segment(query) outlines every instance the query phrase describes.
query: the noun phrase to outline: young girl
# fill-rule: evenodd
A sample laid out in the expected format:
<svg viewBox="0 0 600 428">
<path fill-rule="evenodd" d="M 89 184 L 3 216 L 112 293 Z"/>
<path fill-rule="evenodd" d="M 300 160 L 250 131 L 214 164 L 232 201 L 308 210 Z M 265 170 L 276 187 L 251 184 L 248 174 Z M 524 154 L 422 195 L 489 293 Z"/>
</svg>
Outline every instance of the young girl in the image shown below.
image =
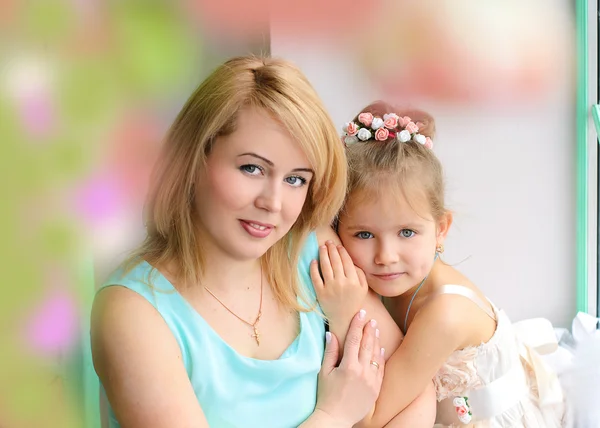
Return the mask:
<svg viewBox="0 0 600 428">
<path fill-rule="evenodd" d="M 430 115 L 417 111 L 400 111 L 383 102 L 376 102 L 367 107 L 344 127 L 349 169 L 349 193 L 335 225 L 343 247 L 330 246 L 321 249 L 322 281 L 314 264 L 312 274 L 319 301 L 325 313 L 339 313 L 353 289 L 351 284 L 344 285 L 328 272 L 335 272 L 335 266 L 348 268 L 352 262 L 364 272 L 369 287 L 383 298 L 392 316 L 405 334 L 403 343 L 388 361 L 382 390 L 372 414 L 361 426 L 383 427 L 400 410 L 407 406 L 433 380 L 438 400 L 436 426 L 449 426 L 553 428 L 562 426 L 565 406 L 558 380 L 531 348 L 517 338 L 514 327 L 505 313 L 490 302 L 470 280 L 442 260 L 445 239 L 452 222 L 452 214 L 445 208 L 442 168 L 433 151 L 434 123 Z"/>
</svg>

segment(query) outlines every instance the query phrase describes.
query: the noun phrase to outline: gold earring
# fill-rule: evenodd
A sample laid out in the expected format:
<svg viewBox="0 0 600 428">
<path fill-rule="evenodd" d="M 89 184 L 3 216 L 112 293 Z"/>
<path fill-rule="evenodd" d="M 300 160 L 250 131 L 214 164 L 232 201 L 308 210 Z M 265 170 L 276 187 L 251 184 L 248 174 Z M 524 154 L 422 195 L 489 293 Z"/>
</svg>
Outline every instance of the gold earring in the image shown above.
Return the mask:
<svg viewBox="0 0 600 428">
<path fill-rule="evenodd" d="M 436 248 L 436 252 L 441 254 L 442 253 L 444 252 L 444 248 L 443 244 L 439 244 Z"/>
</svg>

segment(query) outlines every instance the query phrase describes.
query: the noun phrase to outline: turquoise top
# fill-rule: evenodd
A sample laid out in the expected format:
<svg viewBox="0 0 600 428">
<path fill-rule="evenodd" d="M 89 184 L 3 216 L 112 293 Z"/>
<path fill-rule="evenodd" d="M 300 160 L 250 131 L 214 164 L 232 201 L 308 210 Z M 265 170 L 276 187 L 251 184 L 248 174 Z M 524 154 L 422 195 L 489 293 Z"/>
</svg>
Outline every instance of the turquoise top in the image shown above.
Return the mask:
<svg viewBox="0 0 600 428">
<path fill-rule="evenodd" d="M 174 288 L 168 280 L 144 261 L 126 274 L 119 269 L 112 274 L 102 287 L 120 285 L 139 293 L 155 307 L 164 319 L 177 341 L 189 379 L 210 426 L 216 428 L 245 427 L 296 427 L 309 417 L 315 407 L 317 391 L 317 378 L 324 353 L 325 324 L 322 317 L 316 312 L 300 313 L 300 332 L 294 341 L 277 360 L 258 360 L 241 355 L 226 343 Z M 315 297 L 309 271 L 310 261 L 318 258 L 318 243 L 314 231 L 309 236 L 301 253 L 298 269 L 301 281 L 310 296 Z M 121 427 L 109 406 L 109 428 Z M 146 284 L 151 272 L 154 290 Z"/>
</svg>

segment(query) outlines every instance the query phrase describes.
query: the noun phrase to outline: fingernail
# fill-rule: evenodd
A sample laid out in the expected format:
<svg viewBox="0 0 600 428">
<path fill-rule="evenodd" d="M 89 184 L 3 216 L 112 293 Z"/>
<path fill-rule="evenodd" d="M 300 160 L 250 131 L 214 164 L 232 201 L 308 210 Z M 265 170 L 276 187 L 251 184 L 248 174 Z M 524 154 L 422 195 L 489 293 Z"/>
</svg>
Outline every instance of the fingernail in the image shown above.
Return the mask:
<svg viewBox="0 0 600 428">
<path fill-rule="evenodd" d="M 327 239 L 326 244 L 331 244 L 334 242 L 330 240 L 328 240 Z"/>
<path fill-rule="evenodd" d="M 326 247 L 327 246 L 323 245 L 319 247 L 322 249 L 326 249 Z"/>
<path fill-rule="evenodd" d="M 385 353 L 385 349 L 383 348 L 381 348 L 381 356 L 383 357 Z"/>
<path fill-rule="evenodd" d="M 372 319 L 370 322 L 371 326 L 374 328 L 376 327 L 377 323 L 375 319 Z"/>
<path fill-rule="evenodd" d="M 312 260 L 311 263 L 313 264 L 315 264 L 319 261 L 315 260 Z"/>
<path fill-rule="evenodd" d="M 325 334 L 326 343 L 329 344 L 331 341 L 331 334 L 328 330 Z"/>
<path fill-rule="evenodd" d="M 364 319 L 366 315 L 366 311 L 363 309 L 361 309 L 358 316 L 360 320 L 363 320 Z"/>
<path fill-rule="evenodd" d="M 378 330 L 377 328 L 375 334 L 377 339 L 378 337 L 379 339 L 380 333 L 379 328 Z"/>
</svg>

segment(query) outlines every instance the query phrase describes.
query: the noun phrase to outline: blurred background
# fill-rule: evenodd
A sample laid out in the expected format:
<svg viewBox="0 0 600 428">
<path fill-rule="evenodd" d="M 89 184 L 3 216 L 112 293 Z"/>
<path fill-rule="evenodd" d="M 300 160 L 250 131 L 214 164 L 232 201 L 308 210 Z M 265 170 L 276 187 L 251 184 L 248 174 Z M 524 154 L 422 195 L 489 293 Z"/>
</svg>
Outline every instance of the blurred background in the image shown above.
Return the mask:
<svg viewBox="0 0 600 428">
<path fill-rule="evenodd" d="M 231 56 L 250 53 L 280 56 L 294 61 L 305 72 L 340 127 L 369 102 L 380 99 L 428 110 L 437 120 L 435 149 L 446 169 L 449 208 L 455 212 L 455 223 L 446 247 L 445 260 L 458 266 L 515 320 L 543 315 L 559 326 L 566 326 L 575 313 L 576 220 L 575 129 L 576 84 L 575 3 L 556 0 L 507 0 L 493 4 L 471 0 L 374 0 L 369 3 L 352 0 L 256 1 L 222 0 L 0 0 L 0 194 L 2 198 L 0 225 L 1 290 L 0 299 L 0 427 L 100 427 L 98 386 L 89 355 L 89 309 L 97 285 L 143 236 L 142 210 L 149 172 L 164 134 L 188 96 L 215 66 Z"/>
</svg>

